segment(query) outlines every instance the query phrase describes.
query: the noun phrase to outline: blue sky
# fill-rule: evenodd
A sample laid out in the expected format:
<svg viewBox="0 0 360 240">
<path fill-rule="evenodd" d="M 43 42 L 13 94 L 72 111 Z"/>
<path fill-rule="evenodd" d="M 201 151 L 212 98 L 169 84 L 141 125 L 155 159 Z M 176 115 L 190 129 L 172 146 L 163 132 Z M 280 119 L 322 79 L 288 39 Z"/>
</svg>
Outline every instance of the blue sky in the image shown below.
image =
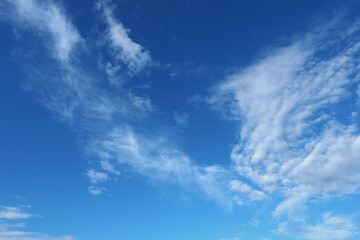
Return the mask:
<svg viewBox="0 0 360 240">
<path fill-rule="evenodd" d="M 208 240 L 359 239 L 360 231 L 360 133 L 359 128 L 360 82 L 360 6 L 358 1 L 191 1 L 101 0 L 97 1 L 1 0 L 0 5 L 0 127 L 0 240 L 88 240 L 137 239 Z"/>
</svg>

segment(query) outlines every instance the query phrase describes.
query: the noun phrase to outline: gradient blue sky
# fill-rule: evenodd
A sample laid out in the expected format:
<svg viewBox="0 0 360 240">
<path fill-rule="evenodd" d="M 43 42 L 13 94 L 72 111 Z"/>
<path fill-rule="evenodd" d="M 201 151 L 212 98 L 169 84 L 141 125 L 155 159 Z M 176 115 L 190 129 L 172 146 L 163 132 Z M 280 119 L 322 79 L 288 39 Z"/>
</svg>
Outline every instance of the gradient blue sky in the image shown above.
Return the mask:
<svg viewBox="0 0 360 240">
<path fill-rule="evenodd" d="M 360 235 L 360 133 L 359 129 L 360 85 L 360 1 L 279 1 L 218 1 L 76 0 L 0 0 L 0 240 L 217 240 L 358 239 Z"/>
</svg>

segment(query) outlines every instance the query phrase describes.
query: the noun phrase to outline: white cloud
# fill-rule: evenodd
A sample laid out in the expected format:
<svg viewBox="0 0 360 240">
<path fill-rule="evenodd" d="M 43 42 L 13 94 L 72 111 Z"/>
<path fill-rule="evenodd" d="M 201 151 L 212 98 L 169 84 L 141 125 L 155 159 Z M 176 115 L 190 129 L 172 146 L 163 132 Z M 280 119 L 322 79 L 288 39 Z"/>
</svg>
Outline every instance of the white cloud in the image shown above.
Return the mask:
<svg viewBox="0 0 360 240">
<path fill-rule="evenodd" d="M 212 166 L 202 167 L 198 166 L 185 154 L 177 149 L 172 147 L 169 141 L 160 137 L 153 136 L 149 140 L 146 136 L 136 134 L 129 128 L 118 128 L 114 129 L 102 138 L 94 140 L 89 148 L 91 153 L 115 165 L 121 166 L 125 164 L 129 166 L 135 171 L 148 176 L 154 179 L 165 180 L 169 182 L 181 184 L 186 187 L 196 186 L 202 190 L 211 197 L 220 201 L 226 204 L 231 204 L 227 198 L 226 191 L 223 187 L 227 178 L 230 177 L 230 171 L 220 166 Z"/>
<path fill-rule="evenodd" d="M 137 95 L 134 89 L 126 89 L 119 85 L 115 92 L 100 87 L 103 77 L 99 74 L 88 73 L 78 64 L 67 64 L 73 49 L 80 41 L 86 44 L 65 15 L 62 9 L 56 5 L 43 5 L 34 0 L 27 2 L 18 0 L 8 5 L 14 6 L 16 10 L 15 18 L 23 11 L 31 9 L 42 16 L 36 17 L 30 12 L 28 18 L 19 18 L 35 29 L 49 32 L 53 39 L 52 44 L 56 54 L 55 58 L 61 60 L 59 66 L 50 74 L 44 70 L 39 73 L 42 82 L 34 86 L 42 95 L 42 102 L 50 109 L 69 122 L 76 132 L 86 137 L 87 151 L 97 158 L 100 169 L 90 169 L 87 174 L 92 184 L 96 184 L 110 180 L 114 174 L 118 176 L 120 167 L 129 166 L 134 171 L 152 178 L 180 184 L 187 188 L 195 186 L 203 190 L 208 196 L 230 205 L 230 201 L 243 204 L 237 193 L 254 201 L 262 200 L 272 193 L 278 193 L 285 197 L 285 201 L 278 205 L 273 214 L 279 216 L 292 213 L 305 208 L 308 198 L 315 194 L 332 193 L 355 193 L 359 185 L 359 165 L 356 161 L 359 155 L 359 142 L 356 127 L 337 122 L 335 104 L 349 98 L 357 70 L 354 66 L 359 64 L 355 55 L 359 50 L 359 45 L 352 39 L 350 33 L 346 42 L 341 50 L 333 50 L 331 45 L 323 45 L 322 40 L 331 35 L 312 33 L 287 46 L 270 51 L 265 57 L 219 84 L 209 103 L 228 113 L 233 120 L 241 120 L 240 142 L 234 147 L 231 156 L 238 174 L 251 181 L 251 186 L 236 180 L 230 181 L 230 190 L 237 192 L 233 197 L 228 197 L 229 179 L 235 179 L 232 169 L 222 166 L 200 166 L 189 156 L 172 144 L 170 140 L 155 134 L 148 136 L 140 131 L 132 121 L 146 121 L 146 115 L 154 109 L 149 97 Z M 111 7 L 102 1 L 99 8 L 108 24 L 108 37 L 113 48 L 121 61 L 134 73 L 148 65 L 152 61 L 148 51 L 130 39 L 124 26 L 114 18 Z M 118 72 L 126 71 L 114 64 L 110 64 L 108 68 L 94 71 L 104 71 L 110 77 L 115 78 Z M 56 30 L 54 25 L 36 19 L 46 18 L 50 13 L 57 17 L 53 20 L 62 26 Z M 105 188 L 92 185 L 88 188 L 89 193 L 95 195 L 104 194 Z M 174 116 L 178 122 L 186 122 L 188 116 Z M 314 171 L 318 168 L 324 169 L 320 174 Z M 325 52 L 328 48 L 332 49 L 326 56 Z"/>
<path fill-rule="evenodd" d="M 53 43 L 53 44 L 48 47 L 59 60 L 67 62 L 68 61 L 72 51 L 82 40 L 79 34 L 64 14 L 64 9 L 60 6 L 50 1 L 46 2 L 41 2 L 34 0 L 7 0 L 0 5 L 3 12 L 0 16 L 4 17 L 8 20 L 15 22 L 21 28 L 27 27 L 32 29 L 34 28 L 49 34 Z"/>
<path fill-rule="evenodd" d="M 92 186 L 94 185 L 90 186 L 89 185 L 88 191 L 90 194 L 95 195 L 99 195 L 103 194 L 106 190 L 106 189 L 102 187 Z"/>
<path fill-rule="evenodd" d="M 360 185 L 360 164 L 359 160 L 360 154 L 360 136 L 356 134 L 357 130 L 354 126 L 350 126 L 348 127 L 332 127 L 323 134 L 320 141 L 316 142 L 311 152 L 305 157 L 303 161 L 294 167 L 289 175 L 293 176 L 298 181 L 309 186 L 316 191 L 319 191 L 339 193 L 343 194 L 356 192 L 356 191 Z"/>
<path fill-rule="evenodd" d="M 253 201 L 262 200 L 263 200 L 267 197 L 265 193 L 261 191 L 253 189 L 252 187 L 238 180 L 234 180 L 230 181 L 230 188 L 233 192 L 234 191 L 245 194 L 245 195 Z"/>
<path fill-rule="evenodd" d="M 118 175 L 121 173 L 115 169 L 115 166 L 108 161 L 106 160 L 101 160 L 100 162 L 101 168 L 105 171 L 116 174 L 117 175 Z"/>
<path fill-rule="evenodd" d="M 301 186 L 294 187 L 293 189 L 288 189 L 287 192 L 287 197 L 281 203 L 277 205 L 276 209 L 272 212 L 273 216 L 278 218 L 285 214 L 289 216 L 296 214 L 305 210 L 306 210 L 306 203 L 308 199 L 311 195 L 312 193 L 310 189 L 309 191 L 309 187 L 301 185 Z"/>
<path fill-rule="evenodd" d="M 0 219 L 26 219 L 32 217 L 33 215 L 22 211 L 22 209 L 18 207 L 1 207 L 0 214 Z"/>
<path fill-rule="evenodd" d="M 153 107 L 149 98 L 145 95 L 141 96 L 128 89 L 119 88 L 116 95 L 110 90 L 105 91 L 98 86 L 104 79 L 102 70 L 108 73 L 108 69 L 96 69 L 100 66 L 85 66 L 86 64 L 81 63 L 80 54 L 85 54 L 89 58 L 94 57 L 91 52 L 85 50 L 89 47 L 69 18 L 62 7 L 52 1 L 22 0 L 6 1 L 0 4 L 0 8 L 4 10 L 0 17 L 17 27 L 19 31 L 30 28 L 41 41 L 41 45 L 46 45 L 48 52 L 41 52 L 42 59 L 49 54 L 48 65 L 44 66 L 31 58 L 26 69 L 33 78 L 26 85 L 27 89 L 33 90 L 39 93 L 41 102 L 57 114 L 63 120 L 76 124 L 81 121 L 81 128 L 92 128 L 95 123 L 111 122 L 115 116 L 132 119 L 142 117 L 152 111 Z M 116 78 L 116 73 L 109 73 L 111 78 Z M 121 69 L 117 66 L 113 66 L 115 72 Z M 74 51 L 78 45 L 83 46 Z M 24 52 L 31 51 L 25 48 Z"/>
<path fill-rule="evenodd" d="M 358 160 L 360 155 L 360 137 L 355 132 L 358 130 L 352 125 L 348 127 L 338 126 L 332 126 L 323 133 L 313 145 L 312 149 L 304 159 L 296 165 L 292 166 L 287 178 L 294 182 L 297 186 L 287 190 L 289 197 L 279 204 L 274 212 L 274 216 L 280 216 L 285 213 L 293 213 L 297 211 L 305 209 L 305 205 L 307 201 L 312 195 L 321 194 L 342 194 L 357 193 L 360 185 L 359 179 L 360 165 Z M 286 168 L 289 167 L 285 165 L 282 167 Z"/>
<path fill-rule="evenodd" d="M 130 30 L 125 28 L 122 23 L 115 19 L 113 11 L 114 7 L 109 5 L 108 1 L 98 1 L 98 8 L 101 12 L 108 26 L 107 35 L 109 41 L 116 57 L 120 59 L 123 63 L 127 65 L 131 73 L 135 73 L 141 70 L 152 62 L 149 52 L 140 45 L 132 40 L 129 36 Z"/>
<path fill-rule="evenodd" d="M 359 44 L 354 34 L 360 32 L 358 28 L 343 30 L 341 37 L 335 34 L 338 24 L 332 23 L 319 30 L 305 34 L 302 38 L 286 46 L 271 50 L 261 59 L 237 73 L 230 76 L 226 80 L 214 88 L 212 97 L 208 99 L 209 104 L 228 116 L 232 120 L 240 122 L 239 142 L 232 150 L 231 157 L 238 173 L 269 193 L 279 193 L 287 198 L 275 211 L 275 215 L 280 215 L 294 208 L 305 205 L 309 197 L 318 194 L 331 194 L 356 193 L 360 183 L 358 160 L 360 156 L 358 149 L 359 139 L 357 126 L 344 123 L 344 116 L 339 115 L 340 104 L 356 98 L 356 92 L 359 69 Z M 329 44 L 324 44 L 325 38 Z"/>
<path fill-rule="evenodd" d="M 322 215 L 322 220 L 314 225 L 305 224 L 307 223 L 302 219 L 297 219 L 281 223 L 278 230 L 282 233 L 291 236 L 308 239 L 326 240 L 337 239 L 346 239 L 354 236 L 354 231 L 357 229 L 351 219 L 343 216 L 336 216 L 329 212 Z"/>
<path fill-rule="evenodd" d="M 78 57 L 74 57 L 69 65 L 67 61 L 56 61 L 47 72 L 47 66 L 37 65 L 37 60 L 31 63 L 31 76 L 34 76 L 31 83 L 31 88 L 40 93 L 42 103 L 60 116 L 62 120 L 69 122 L 72 127 L 79 135 L 84 137 L 88 152 L 97 158 L 99 164 L 95 164 L 87 173 L 92 184 L 88 189 L 89 193 L 96 195 L 102 194 L 106 189 L 95 185 L 112 179 L 113 175 L 117 175 L 120 168 L 126 166 L 130 167 L 132 171 L 149 176 L 154 179 L 163 180 L 182 185 L 187 188 L 196 186 L 209 196 L 225 203 L 229 203 L 223 187 L 229 174 L 229 170 L 220 166 L 210 166 L 200 167 L 188 156 L 171 144 L 169 140 L 155 133 L 149 136 L 143 134 L 136 128 L 140 121 L 145 122 L 148 113 L 154 110 L 150 99 L 145 95 L 137 95 L 134 89 L 123 88 L 120 84 L 113 89 L 102 88 L 103 73 L 108 74 L 107 70 L 97 65 L 95 70 L 91 73 L 92 65 L 88 66 L 84 69 Z M 121 60 L 126 64 L 131 71 L 137 71 L 147 65 L 151 59 L 149 53 L 129 38 L 127 30 L 113 17 L 112 8 L 102 1 L 100 9 L 109 26 L 108 35 Z M 58 9 L 55 14 L 62 14 L 56 17 L 60 23 L 61 32 L 46 25 L 42 21 L 34 22 L 34 16 L 22 19 L 26 25 L 32 26 L 33 30 L 41 32 L 45 30 L 57 37 L 58 41 L 52 41 L 53 48 L 48 49 L 72 50 L 72 41 L 67 41 L 69 33 L 77 32 L 62 10 L 54 5 L 46 5 L 34 0 L 31 0 L 30 5 L 25 9 L 30 9 L 39 14 L 41 19 L 48 17 L 48 9 Z M 115 77 L 117 71 L 126 71 L 111 65 L 110 77 Z M 28 4 L 19 0 L 12 5 L 15 9 L 24 7 Z M 85 51 L 81 53 L 92 58 L 91 52 Z M 11 18 L 17 17 L 18 13 L 13 11 Z M 86 41 L 81 40 L 86 48 Z M 131 121 L 138 121 L 134 126 Z M 64 58 L 55 56 L 56 60 Z M 48 38 L 42 38 L 45 42 Z M 67 44 L 62 45 L 59 41 Z M 95 168 L 100 165 L 100 169 Z"/>
<path fill-rule="evenodd" d="M 249 181 L 253 187 L 235 180 L 231 182 L 230 189 L 243 193 L 250 192 L 255 188 L 283 198 L 272 213 L 276 220 L 289 219 L 279 225 L 280 232 L 302 238 L 317 239 L 345 239 L 354 235 L 355 228 L 351 221 L 346 218 L 325 214 L 321 222 L 312 225 L 306 224 L 304 220 L 297 218 L 305 213 L 310 199 L 319 199 L 333 195 L 355 194 L 359 192 L 360 182 L 360 150 L 359 124 L 354 119 L 359 97 L 357 92 L 360 74 L 360 61 L 358 57 L 360 50 L 358 35 L 360 30 L 358 24 L 346 28 L 343 21 L 336 19 L 340 22 L 333 21 L 306 34 L 286 46 L 271 49 L 260 59 L 232 75 L 212 89 L 212 94 L 208 101 L 210 106 L 226 116 L 229 120 L 238 122 L 240 129 L 238 134 L 239 140 L 231 152 L 231 158 L 239 175 Z M 233 201 L 240 201 L 238 197 Z"/>
<path fill-rule="evenodd" d="M 89 194 L 98 195 L 104 193 L 107 189 L 94 185 L 110 180 L 113 175 L 118 175 L 121 167 L 128 166 L 135 172 L 160 180 L 180 184 L 186 188 L 197 187 L 209 196 L 231 206 L 232 201 L 240 205 L 244 203 L 238 195 L 244 196 L 253 201 L 263 200 L 273 192 L 285 197 L 272 214 L 279 218 L 285 214 L 290 216 L 305 209 L 308 198 L 323 194 L 357 193 L 360 182 L 360 165 L 358 160 L 360 156 L 360 140 L 357 127 L 354 123 L 348 124 L 339 118 L 337 104 L 350 99 L 356 94 L 359 62 L 357 55 L 360 47 L 354 35 L 359 29 L 351 27 L 344 39 L 336 36 L 329 27 L 322 31 L 305 34 L 303 38 L 288 45 L 268 52 L 264 57 L 236 74 L 232 75 L 216 87 L 209 103 L 229 115 L 230 119 L 240 122 L 239 142 L 232 150 L 231 156 L 236 172 L 252 183 L 246 184 L 236 179 L 231 168 L 217 165 L 200 166 L 189 156 L 174 146 L 170 140 L 155 134 L 149 136 L 141 133 L 137 126 L 154 108 L 149 97 L 137 94 L 134 89 L 126 89 L 119 85 L 115 92 L 101 87 L 103 79 L 102 74 L 87 73 L 94 66 L 80 67 L 76 59 L 71 58 L 74 48 L 81 42 L 86 43 L 68 19 L 61 7 L 51 2 L 16 0 L 5 4 L 12 7 L 0 16 L 11 19 L 20 28 L 24 27 L 48 33 L 52 40 L 48 47 L 51 54 L 59 63 L 55 69 L 51 68 L 48 74 L 43 66 L 37 66 L 40 70 L 33 75 L 41 80 L 34 86 L 41 95 L 44 104 L 70 123 L 74 130 L 81 136 L 85 136 L 88 152 L 97 157 L 99 169 L 92 168 L 86 173 L 93 185 L 88 187 Z M 130 71 L 130 76 L 144 68 L 152 62 L 149 52 L 129 38 L 129 31 L 114 17 L 113 10 L 106 2 L 99 2 L 99 8 L 108 26 L 107 37 L 116 56 L 127 68 L 111 63 L 95 71 L 104 71 L 114 83 L 119 72 Z M 316 233 L 319 237 L 334 235 L 338 240 L 352 235 L 353 225 L 345 219 L 327 214 L 321 223 L 311 226 L 301 222 L 287 222 L 280 225 L 280 232 L 292 235 L 292 225 L 300 228 L 299 236 L 306 237 Z M 0 239 L 57 239 L 42 234 L 17 231 L 3 227 Z M 3 209 L 0 215 L 4 219 L 18 219 L 32 216 L 14 209 Z M 188 115 L 175 113 L 174 119 L 179 123 L 187 123 Z M 232 198 L 228 196 L 228 189 L 236 193 Z M 323 42 L 329 38 L 333 40 L 328 45 Z M 58 239 L 72 239 L 71 236 Z M 134 119 L 139 122 L 131 124 Z"/>
<path fill-rule="evenodd" d="M 91 182 L 95 184 L 101 182 L 105 182 L 109 179 L 108 174 L 103 172 L 99 172 L 93 169 L 91 169 L 87 171 L 87 175 L 90 179 Z"/>
</svg>

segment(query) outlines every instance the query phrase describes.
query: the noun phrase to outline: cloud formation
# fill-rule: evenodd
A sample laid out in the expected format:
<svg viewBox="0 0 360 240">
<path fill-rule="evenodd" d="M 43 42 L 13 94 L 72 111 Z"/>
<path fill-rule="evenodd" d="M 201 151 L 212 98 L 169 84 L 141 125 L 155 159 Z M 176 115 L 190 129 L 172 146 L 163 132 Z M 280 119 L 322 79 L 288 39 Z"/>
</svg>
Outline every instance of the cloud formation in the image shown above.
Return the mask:
<svg viewBox="0 0 360 240">
<path fill-rule="evenodd" d="M 233 191 L 241 193 L 245 195 L 249 198 L 254 201 L 260 200 L 264 200 L 267 197 L 265 193 L 261 191 L 253 189 L 252 187 L 247 184 L 242 182 L 238 180 L 234 180 L 230 181 L 230 189 Z"/>
<path fill-rule="evenodd" d="M 140 122 L 145 123 L 155 108 L 146 94 L 134 88 L 114 83 L 130 81 L 132 76 L 145 68 L 151 66 L 151 58 L 149 52 L 129 37 L 129 31 L 113 16 L 113 8 L 108 1 L 100 1 L 97 5 L 98 12 L 106 22 L 107 47 L 114 52 L 108 56 L 94 46 L 84 40 L 79 31 L 71 22 L 63 9 L 51 2 L 44 4 L 35 0 L 31 0 L 30 4 L 19 0 L 7 5 L 11 7 L 6 20 L 15 25 L 21 30 L 22 25 L 17 25 L 16 16 L 30 26 L 33 32 L 45 31 L 52 39 L 52 45 L 47 48 L 47 54 L 48 62 L 43 65 L 32 61 L 30 67 L 32 77 L 28 88 L 39 93 L 41 102 L 51 110 L 62 120 L 69 123 L 86 144 L 85 152 L 95 158 L 90 169 L 86 171 L 92 185 L 88 188 L 89 193 L 96 195 L 103 194 L 106 190 L 103 184 L 119 174 L 124 167 L 136 173 L 145 175 L 153 179 L 170 182 L 181 185 L 188 189 L 199 189 L 212 198 L 216 199 L 225 204 L 232 205 L 226 193 L 228 190 L 226 186 L 230 171 L 226 167 L 214 165 L 210 166 L 198 166 L 193 159 L 179 149 L 167 138 L 156 132 L 149 136 L 141 131 L 138 126 Z M 41 19 L 48 19 L 48 21 L 35 21 L 33 16 L 27 17 L 26 12 L 17 10 L 25 8 L 39 14 Z M 94 56 L 101 56 L 102 62 L 81 62 L 85 58 L 90 59 Z M 49 21 L 59 24 L 58 29 L 48 26 Z M 49 36 L 41 36 L 41 41 L 47 41 Z M 75 50 L 76 44 L 81 44 L 81 48 Z M 107 87 L 107 83 L 111 84 L 111 88 Z M 93 48 L 93 53 L 87 50 Z M 47 71 L 48 66 L 52 71 Z M 52 14 L 51 10 L 58 14 Z"/>
<path fill-rule="evenodd" d="M 358 117 L 360 62 L 359 25 L 355 23 L 338 35 L 339 24 L 331 22 L 302 36 L 288 45 L 269 50 L 258 60 L 234 74 L 215 87 L 207 103 L 240 124 L 239 141 L 231 152 L 232 166 L 213 165 L 201 166 L 192 158 L 159 133 L 147 134 L 138 127 L 140 123 L 148 123 L 156 108 L 147 94 L 135 88 L 114 83 L 130 81 L 132 77 L 147 67 L 151 67 L 152 59 L 148 51 L 129 37 L 129 30 L 113 15 L 114 7 L 107 1 L 100 1 L 97 5 L 98 13 L 106 23 L 106 46 L 111 52 L 110 57 L 90 45 L 71 22 L 62 7 L 52 2 L 16 0 L 1 2 L 0 7 L 5 10 L 0 16 L 17 28 L 43 34 L 36 34 L 46 45 L 46 63 L 31 63 L 29 88 L 39 93 L 41 102 L 62 120 L 68 123 L 85 143 L 85 152 L 95 159 L 86 174 L 91 181 L 88 192 L 96 196 L 107 191 L 103 184 L 120 174 L 128 166 L 132 171 L 154 179 L 179 184 L 187 188 L 200 189 L 210 197 L 231 206 L 233 202 L 242 204 L 244 199 L 251 201 L 261 201 L 273 195 L 284 197 L 274 210 L 272 215 L 280 220 L 284 215 L 288 219 L 280 224 L 279 232 L 306 238 L 312 234 L 317 234 L 318 239 L 325 239 L 332 234 L 336 240 L 351 237 L 355 228 L 351 222 L 327 213 L 320 224 L 310 225 L 292 218 L 299 211 L 305 210 L 308 199 L 327 194 L 349 194 L 358 192 L 360 181 L 360 139 L 357 121 Z M 3 227 L 2 234 L 10 239 L 52 239 L 48 236 L 22 232 L 16 237 L 16 232 Z M 0 215 L 3 219 L 32 217 L 13 209 L 3 209 Z M 189 115 L 175 113 L 174 119 L 180 124 L 187 124 Z M 101 64 L 86 61 L 82 62 L 80 57 L 90 59 L 101 56 Z M 343 110 L 349 114 L 344 118 Z M 92 48 L 94 52 L 84 51 Z"/>
<path fill-rule="evenodd" d="M 300 185 L 311 187 L 315 192 L 354 192 L 359 183 L 355 178 L 349 177 L 349 173 L 355 173 L 358 166 L 354 159 L 360 155 L 357 149 L 358 140 L 357 126 L 352 123 L 346 124 L 336 112 L 341 102 L 350 100 L 354 93 L 352 89 L 357 86 L 358 62 L 359 45 L 354 35 L 359 30 L 351 28 L 347 33 L 347 39 L 334 39 L 338 45 L 344 45 L 340 50 L 333 49 L 329 56 L 323 56 L 324 49 L 328 50 L 333 48 L 333 44 L 323 45 L 323 39 L 332 33 L 309 33 L 303 38 L 287 46 L 273 50 L 264 58 L 244 69 L 240 73 L 230 76 L 225 82 L 221 83 L 209 103 L 228 110 L 234 120 L 241 120 L 241 130 L 239 134 L 241 141 L 233 150 L 231 156 L 240 175 L 249 179 L 269 192 L 281 190 L 288 190 Z M 318 174 L 313 174 L 314 169 L 323 169 Z M 352 163 L 355 170 L 348 168 Z M 332 184 L 325 184 L 329 179 Z M 355 103 L 350 103 L 355 109 Z M 344 155 L 345 151 L 350 154 Z"/>
<path fill-rule="evenodd" d="M 54 55 L 62 61 L 68 61 L 70 56 L 71 52 L 82 40 L 79 34 L 64 14 L 64 10 L 61 6 L 54 3 L 48 4 L 45 2 L 39 2 L 35 0 L 5 0 L 0 6 L 3 11 L 1 16 L 9 19 L 16 24 L 16 27 L 23 28 L 35 29 L 49 34 L 51 39 L 52 43 L 47 46 L 49 50 L 54 52 Z"/>
<path fill-rule="evenodd" d="M 17 207 L 2 207 L 0 213 L 0 219 L 26 219 L 31 217 L 34 216 L 30 214 L 22 211 L 21 208 Z"/>
<path fill-rule="evenodd" d="M 346 239 L 354 236 L 354 231 L 357 229 L 351 219 L 343 216 L 336 216 L 329 212 L 322 215 L 322 219 L 320 222 L 313 225 L 309 225 L 302 219 L 297 219 L 287 222 L 281 223 L 278 230 L 282 233 L 286 235 L 298 237 L 305 239 L 329 240 L 336 239 Z"/>
<path fill-rule="evenodd" d="M 11 206 L 12 207 L 0 207 L 0 240 L 76 240 L 73 236 L 68 235 L 59 237 L 53 237 L 46 234 L 35 232 L 30 232 L 23 230 L 26 227 L 24 223 L 18 221 L 30 218 L 36 215 L 24 212 L 23 209 L 24 208 Z"/>
<path fill-rule="evenodd" d="M 98 9 L 101 13 L 107 25 L 107 39 L 110 44 L 110 48 L 112 49 L 112 54 L 121 61 L 119 62 L 126 65 L 132 74 L 136 73 L 141 70 L 148 65 L 152 63 L 150 53 L 139 44 L 133 41 L 129 36 L 130 30 L 124 27 L 124 25 L 115 18 L 113 12 L 116 6 L 110 5 L 109 1 L 99 1 L 97 5 Z"/>
<path fill-rule="evenodd" d="M 96 183 L 100 182 L 104 182 L 108 180 L 108 175 L 106 173 L 102 172 L 97 172 L 96 170 L 92 169 L 91 169 L 87 171 L 87 175 L 90 179 L 91 182 L 96 184 Z"/>
<path fill-rule="evenodd" d="M 358 97 L 356 91 L 358 89 L 360 61 L 359 26 L 356 21 L 339 33 L 339 28 L 345 26 L 337 19 L 314 29 L 286 46 L 270 49 L 258 60 L 229 77 L 213 89 L 212 95 L 208 100 L 209 104 L 233 121 L 238 121 L 241 130 L 238 134 L 240 141 L 232 150 L 231 158 L 240 177 L 250 180 L 252 184 L 268 193 L 283 196 L 284 200 L 276 208 L 273 213 L 274 217 L 290 216 L 306 209 L 308 199 L 324 195 L 357 193 L 360 185 L 359 145 L 360 141 L 359 131 L 356 119 L 358 107 Z M 311 235 L 316 239 L 342 239 L 351 236 L 351 229 L 342 224 L 337 225 L 335 230 L 330 230 L 328 223 L 335 219 L 325 215 L 323 224 L 313 226 L 303 225 L 299 236 L 307 238 Z M 252 188 L 237 182 L 231 182 L 231 188 L 250 192 Z M 281 228 L 282 232 L 290 228 L 290 223 L 283 223 Z M 336 237 L 328 238 L 332 234 Z"/>
</svg>

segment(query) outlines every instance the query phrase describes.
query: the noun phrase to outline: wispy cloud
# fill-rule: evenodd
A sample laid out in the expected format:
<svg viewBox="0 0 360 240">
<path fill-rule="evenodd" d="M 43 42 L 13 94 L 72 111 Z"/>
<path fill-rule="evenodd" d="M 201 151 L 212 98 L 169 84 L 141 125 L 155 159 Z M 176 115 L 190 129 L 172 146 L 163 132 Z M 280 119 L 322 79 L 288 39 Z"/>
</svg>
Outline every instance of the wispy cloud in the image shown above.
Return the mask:
<svg viewBox="0 0 360 240">
<path fill-rule="evenodd" d="M 97 5 L 98 9 L 101 13 L 107 25 L 107 39 L 110 44 L 112 50 L 112 54 L 117 58 L 128 67 L 129 71 L 133 74 L 141 70 L 148 65 L 152 63 L 150 53 L 139 44 L 133 41 L 129 36 L 130 30 L 124 27 L 124 25 L 115 18 L 113 12 L 116 6 L 111 5 L 109 1 L 99 1 Z"/>
<path fill-rule="evenodd" d="M 114 83 L 117 76 L 116 72 L 123 72 L 121 81 L 130 81 L 133 74 L 148 65 L 152 61 L 148 51 L 138 44 L 131 40 L 126 29 L 113 15 L 113 8 L 108 1 L 99 2 L 98 9 L 108 25 L 107 32 L 109 48 L 113 50 L 117 60 L 109 59 L 94 47 L 88 47 L 88 43 L 82 38 L 79 32 L 66 15 L 66 12 L 51 2 L 47 4 L 32 0 L 32 9 L 39 14 L 39 18 L 50 18 L 47 22 L 53 22 L 52 17 L 62 20 L 61 32 L 48 26 L 42 21 L 35 21 L 31 18 L 23 18 L 27 25 L 31 25 L 34 32 L 46 30 L 53 37 L 52 46 L 48 47 L 49 62 L 40 64 L 31 61 L 31 89 L 40 93 L 41 102 L 58 115 L 63 120 L 69 123 L 86 144 L 86 153 L 96 159 L 86 173 L 92 183 L 88 190 L 92 195 L 99 195 L 106 191 L 105 187 L 100 186 L 114 177 L 118 176 L 124 166 L 134 172 L 146 175 L 150 178 L 182 185 L 187 189 L 201 189 L 205 194 L 226 204 L 232 205 L 227 195 L 227 179 L 231 174 L 228 168 L 221 166 L 198 166 L 192 158 L 179 149 L 168 139 L 160 134 L 154 133 L 150 136 L 142 132 L 139 123 L 145 123 L 154 108 L 149 98 L 145 93 L 141 93 L 135 89 L 121 85 L 110 88 L 103 85 L 110 77 Z M 64 48 L 57 44 L 65 39 L 74 39 L 80 39 L 83 46 L 79 51 L 72 51 L 73 47 Z M 84 57 L 89 58 L 94 55 L 100 55 L 104 62 L 110 62 L 109 69 L 99 65 L 81 61 Z M 66 50 L 66 56 L 72 56 L 69 61 L 65 61 L 62 56 L 52 54 L 54 49 Z M 27 6 L 26 2 L 18 1 L 14 4 L 8 4 L 16 9 L 21 9 Z M 59 9 L 55 15 L 49 15 L 46 9 Z M 6 19 L 14 24 L 15 15 L 11 15 Z M 82 49 L 94 49 L 95 53 L 89 52 Z M 45 70 L 51 66 L 51 71 Z M 21 30 L 22 25 L 16 26 Z M 47 41 L 46 37 L 40 40 Z M 73 33 L 73 37 L 68 36 Z"/>
<path fill-rule="evenodd" d="M 224 180 L 230 177 L 229 172 L 226 168 L 219 166 L 214 166 L 202 167 L 198 166 L 184 153 L 176 149 L 171 147 L 171 143 L 167 140 L 160 137 L 153 137 L 149 140 L 146 136 L 135 134 L 130 128 L 124 129 L 114 129 L 102 138 L 93 141 L 89 148 L 92 154 L 98 157 L 112 163 L 117 166 L 125 164 L 132 167 L 137 172 L 143 174 L 155 179 L 169 181 L 175 183 L 179 183 L 187 188 L 195 184 L 206 192 L 210 196 L 223 202 L 227 202 L 226 189 L 222 186 L 227 183 Z"/>
<path fill-rule="evenodd" d="M 52 44 L 48 45 L 49 50 L 53 52 L 56 57 L 62 61 L 68 61 L 72 51 L 82 40 L 79 34 L 67 18 L 65 17 L 63 7 L 52 2 L 49 4 L 45 2 L 41 2 L 34 0 L 5 0 L 0 5 L 2 10 L 1 17 L 11 19 L 16 25 L 16 27 L 23 28 L 40 31 L 49 34 Z"/>
<path fill-rule="evenodd" d="M 175 122 L 181 126 L 186 126 L 189 122 L 189 114 L 177 111 L 175 111 L 174 114 L 174 118 Z"/>
</svg>

